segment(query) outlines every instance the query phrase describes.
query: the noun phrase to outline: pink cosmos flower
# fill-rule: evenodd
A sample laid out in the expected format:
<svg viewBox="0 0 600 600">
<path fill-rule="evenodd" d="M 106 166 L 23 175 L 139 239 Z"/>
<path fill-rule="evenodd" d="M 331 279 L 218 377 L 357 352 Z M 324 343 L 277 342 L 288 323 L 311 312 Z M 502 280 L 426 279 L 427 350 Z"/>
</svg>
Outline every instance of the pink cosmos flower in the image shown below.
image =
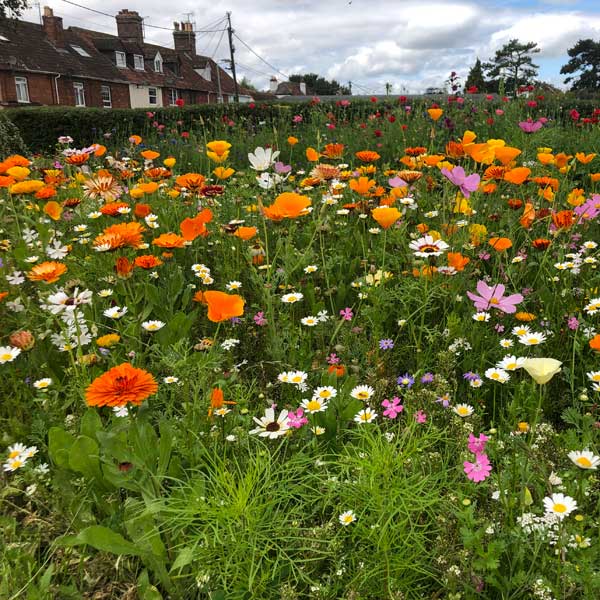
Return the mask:
<svg viewBox="0 0 600 600">
<path fill-rule="evenodd" d="M 395 397 L 390 400 L 386 399 L 382 402 L 382 406 L 386 408 L 383 412 L 383 416 L 384 416 L 390 419 L 394 419 L 403 411 L 404 407 L 400 404 L 401 400 L 397 397 Z"/>
<path fill-rule="evenodd" d="M 466 461 L 463 463 L 464 471 L 468 478 L 470 480 L 474 482 L 480 482 L 485 480 L 490 474 L 492 467 L 486 454 L 476 454 L 475 462 L 473 463 Z"/>
<path fill-rule="evenodd" d="M 451 170 L 444 168 L 440 171 L 446 178 L 459 188 L 465 198 L 469 198 L 471 193 L 477 190 L 480 182 L 480 176 L 477 174 L 472 174 L 467 176 L 463 168 L 459 166 L 456 166 Z"/>
<path fill-rule="evenodd" d="M 489 286 L 481 279 L 477 284 L 476 288 L 479 296 L 469 291 L 466 292 L 468 296 L 474 303 L 476 310 L 487 310 L 491 308 L 495 308 L 506 313 L 516 313 L 516 305 L 523 301 L 523 297 L 520 293 L 504 297 L 505 287 L 503 284 L 497 284 L 493 286 Z"/>
<path fill-rule="evenodd" d="M 470 434 L 468 441 L 468 449 L 472 452 L 477 455 L 482 455 L 485 451 L 485 447 L 487 442 L 490 438 L 481 433 L 477 439 L 473 434 Z"/>
<path fill-rule="evenodd" d="M 533 122 L 530 118 L 526 121 L 520 122 L 518 124 L 522 131 L 526 133 L 533 133 L 537 131 L 542 128 L 543 124 L 540 120 Z"/>
</svg>

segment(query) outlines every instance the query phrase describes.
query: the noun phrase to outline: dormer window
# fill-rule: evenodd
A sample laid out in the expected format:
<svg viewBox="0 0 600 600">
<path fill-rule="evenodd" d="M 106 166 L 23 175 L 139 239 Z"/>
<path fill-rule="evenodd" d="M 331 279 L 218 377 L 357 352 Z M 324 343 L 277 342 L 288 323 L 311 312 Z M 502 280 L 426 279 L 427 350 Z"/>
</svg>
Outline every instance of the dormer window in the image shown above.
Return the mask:
<svg viewBox="0 0 600 600">
<path fill-rule="evenodd" d="M 162 73 L 163 71 L 163 60 L 160 54 L 161 53 L 157 53 L 154 59 L 154 71 L 158 73 Z"/>
<path fill-rule="evenodd" d="M 116 62 L 116 66 L 122 68 L 126 68 L 127 66 L 126 60 L 126 56 L 125 52 L 116 51 L 115 54 Z"/>
<path fill-rule="evenodd" d="M 134 54 L 134 66 L 135 70 L 139 70 L 143 71 L 144 69 L 144 57 L 141 55 Z"/>
<path fill-rule="evenodd" d="M 76 45 L 71 45 L 71 46 L 77 53 L 78 54 L 83 57 L 91 57 L 91 55 L 84 49 L 80 46 Z"/>
</svg>

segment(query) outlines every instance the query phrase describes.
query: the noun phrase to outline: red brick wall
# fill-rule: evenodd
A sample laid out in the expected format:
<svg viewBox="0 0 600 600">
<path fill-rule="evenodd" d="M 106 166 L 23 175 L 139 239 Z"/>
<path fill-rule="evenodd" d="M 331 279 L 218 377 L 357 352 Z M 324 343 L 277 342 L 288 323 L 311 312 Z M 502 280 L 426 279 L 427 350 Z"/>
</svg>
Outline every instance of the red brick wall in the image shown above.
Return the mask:
<svg viewBox="0 0 600 600">
<path fill-rule="evenodd" d="M 17 105 L 15 81 L 16 76 L 26 77 L 28 82 L 29 96 L 31 104 L 51 105 L 56 103 L 54 89 L 54 80 L 52 75 L 26 73 L 7 71 L 0 71 L 0 97 L 3 105 Z"/>
</svg>

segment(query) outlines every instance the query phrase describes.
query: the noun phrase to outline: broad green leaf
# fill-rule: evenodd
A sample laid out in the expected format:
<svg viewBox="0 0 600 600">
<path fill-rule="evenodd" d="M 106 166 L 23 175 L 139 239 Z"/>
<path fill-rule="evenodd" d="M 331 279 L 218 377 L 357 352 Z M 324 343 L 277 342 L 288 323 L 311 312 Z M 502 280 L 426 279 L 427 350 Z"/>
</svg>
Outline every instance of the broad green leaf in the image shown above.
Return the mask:
<svg viewBox="0 0 600 600">
<path fill-rule="evenodd" d="M 52 461 L 57 465 L 64 468 L 68 468 L 68 461 L 69 451 L 75 440 L 75 437 L 70 433 L 59 427 L 52 427 L 49 431 L 48 435 L 49 455 Z"/>
<path fill-rule="evenodd" d="M 98 550 L 112 553 L 118 555 L 141 556 L 142 552 L 136 545 L 126 539 L 121 535 L 106 527 L 99 525 L 94 525 L 83 530 L 70 541 L 70 545 L 76 545 L 87 544 Z"/>
</svg>

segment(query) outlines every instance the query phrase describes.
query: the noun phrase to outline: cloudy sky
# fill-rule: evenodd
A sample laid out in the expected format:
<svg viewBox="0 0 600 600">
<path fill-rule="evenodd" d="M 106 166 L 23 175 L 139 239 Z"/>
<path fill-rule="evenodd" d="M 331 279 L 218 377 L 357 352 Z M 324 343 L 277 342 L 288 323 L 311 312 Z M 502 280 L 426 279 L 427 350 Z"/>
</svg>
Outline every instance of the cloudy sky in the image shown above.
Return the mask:
<svg viewBox="0 0 600 600">
<path fill-rule="evenodd" d="M 169 3 L 162 0 L 72 0 L 79 5 L 113 15 L 123 8 L 139 11 L 147 25 L 171 28 L 173 21 L 186 20 L 188 12 L 197 29 L 219 29 L 223 25 L 214 25 L 229 9 L 235 31 L 268 65 L 253 54 L 240 42 L 236 41 L 239 77 L 245 76 L 260 89 L 267 89 L 271 75 L 283 81 L 285 75 L 300 72 L 315 72 L 342 82 L 352 81 L 354 93 L 383 93 L 386 81 L 392 84 L 394 93 L 419 92 L 430 86 L 441 86 L 453 69 L 464 78 L 478 55 L 484 61 L 511 38 L 537 42 L 543 51 L 535 58 L 540 67 L 540 79 L 561 85 L 560 67 L 568 60 L 566 50 L 580 38 L 600 39 L 600 3 L 596 0 L 507 0 L 473 2 L 458 0 L 175 0 Z M 65 24 L 116 33 L 115 19 L 77 6 L 63 0 L 39 0 L 53 8 L 55 14 L 63 17 Z M 216 32 L 197 35 L 197 52 L 220 59 L 228 57 L 227 36 Z M 172 47 L 170 31 L 147 26 L 146 40 Z M 39 21 L 38 8 L 34 7 L 23 16 L 28 20 Z"/>
</svg>

